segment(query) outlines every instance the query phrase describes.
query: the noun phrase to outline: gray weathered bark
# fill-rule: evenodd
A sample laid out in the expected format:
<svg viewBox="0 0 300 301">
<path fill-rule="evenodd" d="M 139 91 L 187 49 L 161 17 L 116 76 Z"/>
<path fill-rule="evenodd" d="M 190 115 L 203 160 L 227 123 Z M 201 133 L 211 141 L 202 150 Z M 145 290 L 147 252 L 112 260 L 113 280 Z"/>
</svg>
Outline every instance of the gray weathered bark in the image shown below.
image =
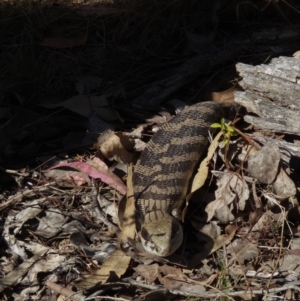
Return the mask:
<svg viewBox="0 0 300 301">
<path fill-rule="evenodd" d="M 299 135 L 300 129 L 300 57 L 280 57 L 272 60 L 269 65 L 252 66 L 240 63 L 235 66 L 243 79 L 240 83 L 241 87 L 246 91 L 242 92 L 235 92 L 235 101 L 247 108 L 248 112 L 253 112 L 259 116 L 246 115 L 244 120 L 260 128 L 271 131 Z"/>
</svg>

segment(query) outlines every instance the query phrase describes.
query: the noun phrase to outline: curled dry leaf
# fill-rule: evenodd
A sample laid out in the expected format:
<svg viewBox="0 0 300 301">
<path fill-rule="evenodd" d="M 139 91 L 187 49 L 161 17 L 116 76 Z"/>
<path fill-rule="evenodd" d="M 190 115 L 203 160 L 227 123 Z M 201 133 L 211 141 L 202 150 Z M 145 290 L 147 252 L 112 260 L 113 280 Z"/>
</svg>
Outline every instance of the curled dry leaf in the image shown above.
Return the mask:
<svg viewBox="0 0 300 301">
<path fill-rule="evenodd" d="M 128 151 L 133 149 L 134 145 L 134 140 L 122 133 L 115 133 L 111 130 L 107 130 L 98 138 L 98 142 L 92 147 L 95 149 L 99 149 L 104 156 L 109 160 L 114 160 L 118 162 L 129 164 L 131 163 L 133 158 L 133 154 Z"/>
<path fill-rule="evenodd" d="M 134 195 L 133 191 L 132 172 L 133 174 L 132 167 L 132 163 L 128 171 L 127 182 L 127 188 L 128 186 L 125 208 L 122 218 L 122 224 L 120 221 L 121 227 L 122 225 L 122 230 L 119 236 L 119 241 L 124 240 L 126 241 L 128 237 L 129 238 L 134 239 L 135 235 L 135 201 L 133 195 Z"/>
<path fill-rule="evenodd" d="M 214 139 L 209 147 L 207 156 L 206 157 L 201 163 L 197 173 L 194 178 L 192 185 L 191 192 L 192 193 L 203 186 L 207 178 L 208 174 L 208 165 L 214 154 L 218 146 L 218 142 L 220 138 L 222 135 L 221 131 Z"/>
<path fill-rule="evenodd" d="M 93 287 L 102 283 L 104 283 L 108 280 L 110 276 L 116 276 L 121 277 L 126 271 L 130 262 L 131 258 L 127 256 L 120 250 L 116 249 L 106 261 L 102 265 L 99 269 L 94 270 L 83 276 L 73 285 L 81 289 L 85 289 Z"/>
<path fill-rule="evenodd" d="M 211 254 L 213 253 L 224 245 L 226 245 L 230 243 L 234 237 L 237 229 L 236 228 L 236 227 L 226 227 L 227 230 L 227 228 L 230 230 L 226 232 L 228 233 L 226 234 L 221 235 L 215 240 L 214 245 L 210 253 Z"/>
<path fill-rule="evenodd" d="M 216 200 L 208 204 L 205 210 L 208 215 L 207 221 L 211 220 L 214 215 L 219 214 L 219 218 L 223 217 L 222 218 L 222 223 L 227 223 L 232 220 L 232 216 L 229 213 L 229 206 L 236 198 L 239 211 L 240 210 L 244 210 L 246 201 L 249 197 L 249 191 L 248 186 L 245 180 L 236 174 L 230 173 L 224 173 L 217 182 L 218 189 L 215 191 Z M 223 216 L 221 211 L 219 211 L 223 209 L 228 213 Z"/>
<path fill-rule="evenodd" d="M 208 98 L 207 100 L 210 100 L 218 102 L 229 103 L 235 102 L 234 97 L 234 92 L 240 90 L 242 90 L 236 85 L 234 85 L 228 89 L 224 91 L 218 92 L 212 92 Z"/>
<path fill-rule="evenodd" d="M 214 154 L 218 146 L 218 142 L 220 138 L 222 135 L 221 131 L 214 139 L 209 147 L 207 157 L 201 161 L 199 168 L 193 180 L 191 188 L 191 192 L 186 196 L 186 205 L 183 211 L 182 216 L 182 221 L 184 222 L 189 202 L 195 191 L 201 188 L 204 184 L 206 180 L 208 175 L 209 169 L 208 165 Z"/>
<path fill-rule="evenodd" d="M 139 126 L 131 132 L 129 133 L 125 133 L 126 136 L 134 138 L 142 138 L 142 132 L 144 131 L 144 127 L 143 126 Z"/>
<path fill-rule="evenodd" d="M 249 157 L 248 162 L 248 166 L 249 174 L 261 182 L 265 184 L 271 184 L 275 179 L 278 172 L 279 165 L 280 161 L 280 151 L 277 145 L 268 143 L 253 155 Z"/>
</svg>

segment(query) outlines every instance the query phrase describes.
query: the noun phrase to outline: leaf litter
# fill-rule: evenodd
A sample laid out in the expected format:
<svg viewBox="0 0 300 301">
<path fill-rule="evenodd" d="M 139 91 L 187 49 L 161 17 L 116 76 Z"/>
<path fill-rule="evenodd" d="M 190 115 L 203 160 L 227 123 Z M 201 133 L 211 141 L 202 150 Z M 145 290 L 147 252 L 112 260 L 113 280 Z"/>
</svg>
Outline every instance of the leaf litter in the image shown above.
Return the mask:
<svg viewBox="0 0 300 301">
<path fill-rule="evenodd" d="M 254 263 L 258 258 L 266 256 L 260 248 L 265 244 L 260 242 L 268 239 L 265 248 L 283 248 L 277 243 L 281 236 L 279 230 L 286 222 L 287 212 L 282 208 L 278 214 L 268 210 L 251 224 L 247 224 L 246 214 L 252 214 L 251 209 L 246 209 L 253 194 L 251 190 L 254 179 L 260 183 L 260 197 L 266 201 L 266 205 L 276 209 L 283 207 L 273 191 L 281 191 L 281 197 L 289 198 L 295 196 L 295 186 L 286 173 L 280 167 L 279 149 L 271 145 L 267 145 L 250 156 L 241 157 L 244 165 L 248 161 L 248 177 L 244 178 L 244 174 L 227 170 L 225 166 L 217 174 L 214 200 L 201 204 L 203 213 L 198 214 L 198 209 L 189 216 L 190 205 L 187 209 L 186 215 L 196 231 L 203 234 L 207 252 L 203 252 L 203 238 L 194 238 L 198 242 L 193 245 L 187 244 L 182 256 L 187 259 L 185 266 L 194 268 L 186 269 L 181 267 L 183 261 L 175 257 L 163 260 L 143 254 L 142 250 L 135 250 L 141 254 L 136 257 L 126 249 L 135 247 L 131 240 L 135 238 L 135 210 L 131 178 L 127 175 L 127 189 L 119 177 L 109 171 L 109 166 L 97 157 L 85 161 L 62 162 L 39 174 L 39 181 L 49 178 L 55 179 L 55 184 L 43 190 L 43 194 L 50 193 L 48 197 L 24 202 L 24 195 L 16 203 L 24 208 L 20 211 L 10 211 L 4 225 L 3 238 L 10 247 L 12 254 L 18 255 L 23 262 L 12 270 L 6 267 L 6 276 L 1 279 L 1 291 L 16 285 L 34 284 L 30 291 L 23 289 L 22 296 L 28 296 L 40 292 L 41 288 L 37 283 L 38 274 L 42 272 L 48 274 L 58 269 L 62 272 L 70 270 L 71 266 L 76 265 L 85 270 L 76 281 L 77 275 L 71 275 L 70 282 L 79 289 L 88 289 L 123 278 L 130 267 L 132 260 L 143 263 L 133 268 L 138 275 L 131 276 L 138 279 L 141 277 L 150 284 L 158 287 L 157 282 L 174 294 L 208 297 L 212 294 L 220 294 L 218 286 L 211 290 L 210 284 L 201 277 L 208 277 L 213 284 L 221 271 L 216 268 L 208 270 L 204 263 L 208 257 L 211 265 L 215 259 L 207 254 L 216 255 L 222 261 L 227 262 L 226 269 L 233 279 L 237 277 L 254 277 L 259 278 L 262 270 L 262 277 L 271 281 L 272 277 L 277 277 L 273 266 L 277 264 L 279 273 L 292 270 L 297 274 L 298 255 L 286 254 L 281 259 L 274 254 L 274 259 L 261 262 L 261 268 L 256 270 Z M 209 170 L 213 158 L 215 162 L 213 166 L 220 166 L 217 156 L 218 141 L 222 135 L 218 135 L 209 148 L 207 157 L 201 161 L 200 167 L 195 177 L 192 192 L 188 198 L 197 204 L 197 191 L 209 189 L 206 181 L 211 175 Z M 122 157 L 128 159 L 128 152 L 121 143 L 122 139 L 127 139 L 122 133 L 116 134 L 111 132 L 104 134 L 107 139 L 100 138 L 96 147 L 101 150 L 101 156 L 115 162 L 124 163 Z M 99 212 L 114 223 L 118 223 L 123 231 L 117 233 L 121 249 L 116 248 L 115 238 L 109 236 L 109 224 L 100 219 L 96 232 L 92 230 Z M 98 197 L 100 206 L 96 208 L 94 197 L 79 190 L 93 184 L 96 179 L 101 179 L 103 193 Z M 61 290 L 55 284 L 58 279 L 52 276 L 46 282 L 49 288 L 68 296 L 81 299 L 83 295 Z M 119 218 L 118 203 L 127 190 L 127 201 L 121 223 Z M 21 237 L 27 232 L 39 239 L 29 242 Z M 70 252 L 78 254 L 79 258 L 65 256 Z M 49 248 L 41 244 L 41 239 L 50 243 Z M 264 267 L 267 263 L 272 267 L 267 274 Z M 206 217 L 199 223 L 196 216 L 203 216 L 204 212 Z M 77 209 L 86 211 L 85 215 L 77 214 Z M 276 159 L 270 160 L 269 154 L 274 152 Z M 71 188 L 75 191 L 66 194 L 65 188 Z M 133 149 L 134 145 L 132 140 L 126 147 Z M 34 187 L 28 197 L 36 195 Z M 289 185 L 287 190 L 278 190 L 278 185 L 284 188 Z M 86 267 L 82 266 L 82 260 L 87 260 Z M 179 265 L 175 268 L 166 264 L 166 263 Z M 74 213 L 72 208 L 75 203 L 77 208 Z M 226 252 L 226 257 L 222 257 L 222 252 Z M 147 261 L 138 256 L 146 256 Z M 105 148 L 101 148 L 102 143 L 106 144 Z M 66 173 L 53 172 L 62 170 Z M 63 197 L 64 202 L 58 201 Z M 96 210 L 96 214 L 90 210 Z"/>
<path fill-rule="evenodd" d="M 173 75 L 170 90 L 168 80 L 159 80 L 144 93 L 140 93 L 129 112 L 124 98 L 133 96 L 135 87 L 128 93 L 132 79 L 138 80 L 138 88 L 149 83 L 139 73 L 137 77 L 126 68 L 124 84 L 114 82 L 113 89 L 108 88 L 109 77 L 85 74 L 64 75 L 73 85 L 63 84 L 63 89 L 71 86 L 78 95 L 72 93 L 54 101 L 49 98 L 39 103 L 39 108 L 69 113 L 57 116 L 37 114 L 34 109 L 17 107 L 13 110 L 1 104 L 1 119 L 11 118 L 10 128 L 4 126 L 0 131 L 3 147 L 1 164 L 11 166 L 31 166 L 23 169 L 1 169 L 4 184 L 1 193 L 1 227 L 2 233 L 0 269 L 0 291 L 2 299 L 23 300 L 62 300 L 64 295 L 71 300 L 106 298 L 131 299 L 135 296 L 158 299 L 196 297 L 209 299 L 225 297 L 232 300 L 237 296 L 250 301 L 254 295 L 263 296 L 266 285 L 270 295 L 284 291 L 292 300 L 298 298 L 289 291 L 297 291 L 299 278 L 299 232 L 297 228 L 300 212 L 296 198 L 298 185 L 282 158 L 281 149 L 274 144 L 267 143 L 260 149 L 250 149 L 248 130 L 242 127 L 243 135 L 235 137 L 221 133 L 212 140 L 207 156 L 200 163 L 184 207 L 185 241 L 181 250 L 168 258 L 158 258 L 144 252 L 139 243 L 139 229 L 135 224 L 136 219 L 131 176 L 132 170 L 128 165 L 136 162 L 137 151 L 142 151 L 150 137 L 175 111 L 152 112 L 175 91 L 173 87 L 180 84 Z M 75 30 L 71 36 L 60 35 L 64 29 L 59 26 L 37 44 L 53 55 L 63 49 L 65 57 L 94 43 L 88 31 Z M 83 16 L 95 17 L 120 18 L 121 14 L 131 15 L 132 10 L 88 4 L 75 9 Z M 209 48 L 207 37 L 186 29 L 187 52 L 202 53 L 202 47 Z M 221 92 L 213 92 L 209 98 L 225 102 L 234 100 L 235 85 Z M 16 84 L 17 90 L 12 92 L 20 105 L 25 106 L 28 94 Z M 53 62 L 54 74 L 49 71 L 49 81 L 55 84 L 61 60 Z M 187 106 L 185 102 L 174 98 L 167 104 L 174 104 L 175 109 Z M 133 54 L 121 44 L 117 47 L 130 54 L 123 62 Z M 102 39 L 102 26 L 97 27 L 97 38 Z M 149 107 L 141 101 L 151 95 Z M 218 10 L 216 5 L 210 13 L 214 19 Z M 86 151 L 82 156 L 77 153 L 81 146 Z M 44 95 L 37 85 L 36 94 Z M 74 148 L 77 155 L 67 156 Z M 187 84 L 182 77 L 181 87 Z M 31 163 L 37 158 L 39 165 Z M 133 18 L 142 17 L 137 12 Z M 58 89 L 56 95 L 60 95 L 62 89 Z M 94 144 L 93 150 L 86 147 Z M 125 120 L 118 112 L 125 114 Z M 214 28 L 211 37 L 216 33 Z"/>
</svg>

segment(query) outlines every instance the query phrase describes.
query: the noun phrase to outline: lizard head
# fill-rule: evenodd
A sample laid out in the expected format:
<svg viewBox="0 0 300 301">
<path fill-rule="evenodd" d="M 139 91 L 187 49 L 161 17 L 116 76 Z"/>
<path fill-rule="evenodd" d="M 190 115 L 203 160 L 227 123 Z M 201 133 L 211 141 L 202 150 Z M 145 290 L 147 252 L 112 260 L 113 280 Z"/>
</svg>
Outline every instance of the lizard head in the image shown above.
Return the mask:
<svg viewBox="0 0 300 301">
<path fill-rule="evenodd" d="M 179 248 L 182 243 L 183 239 L 183 231 L 180 222 L 176 219 L 170 216 L 166 216 L 158 221 L 150 221 L 146 223 L 142 226 L 141 233 L 141 239 L 144 249 L 149 253 L 162 257 L 168 256 L 172 254 Z"/>
</svg>

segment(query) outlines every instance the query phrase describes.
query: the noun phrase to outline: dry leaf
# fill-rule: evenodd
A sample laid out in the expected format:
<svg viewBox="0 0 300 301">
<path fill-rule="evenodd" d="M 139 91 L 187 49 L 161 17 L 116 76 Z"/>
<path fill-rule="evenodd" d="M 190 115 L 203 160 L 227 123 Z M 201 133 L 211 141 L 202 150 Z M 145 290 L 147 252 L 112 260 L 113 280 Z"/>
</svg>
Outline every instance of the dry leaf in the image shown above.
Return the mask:
<svg viewBox="0 0 300 301">
<path fill-rule="evenodd" d="M 215 240 L 220 236 L 221 232 L 221 228 L 216 221 L 212 221 L 208 224 L 205 224 L 201 229 L 200 231 L 210 237 L 214 240 Z"/>
<path fill-rule="evenodd" d="M 234 221 L 235 217 L 234 216 L 231 212 L 231 210 L 227 205 L 223 205 L 223 206 L 216 209 L 215 210 L 214 217 L 222 224 L 228 224 L 230 222 Z"/>
<path fill-rule="evenodd" d="M 131 258 L 127 256 L 120 250 L 116 249 L 112 254 L 102 265 L 99 269 L 90 272 L 89 274 L 83 275 L 81 279 L 73 285 L 81 289 L 85 289 L 93 287 L 98 284 L 106 283 L 110 276 L 116 275 L 120 277 L 125 273 L 129 265 Z"/>
<path fill-rule="evenodd" d="M 115 134 L 112 130 L 108 130 L 101 134 L 101 135 L 98 139 L 97 143 L 92 148 L 99 148 L 104 157 L 112 161 L 113 160 L 122 163 L 130 164 L 133 159 L 133 154 L 127 151 L 129 149 L 133 149 L 134 144 L 134 140 L 130 138 L 122 133 Z"/>
<path fill-rule="evenodd" d="M 133 190 L 132 173 L 132 164 L 131 164 L 128 171 L 127 182 L 127 186 L 128 188 L 127 193 L 127 197 L 124 214 L 123 215 L 122 226 L 122 230 L 119 236 L 119 243 L 121 243 L 121 241 L 126 241 L 128 237 L 129 238 L 134 239 L 135 235 L 135 201 L 133 195 L 134 195 Z"/>
<path fill-rule="evenodd" d="M 239 90 L 237 86 L 238 85 L 235 85 L 224 91 L 218 92 L 212 92 L 208 100 L 219 102 L 228 103 L 236 102 L 234 100 L 234 92 L 238 90 Z"/>
<path fill-rule="evenodd" d="M 182 270 L 176 267 L 167 265 L 163 265 L 159 267 L 159 273 L 161 273 L 165 275 L 166 276 L 170 275 L 182 277 L 187 277 L 183 274 Z"/>
<path fill-rule="evenodd" d="M 199 284 L 197 284 L 193 281 L 189 281 L 188 277 L 184 275 L 181 269 L 164 265 L 166 266 L 163 266 L 159 267 L 159 272 L 164 275 L 159 275 L 159 279 L 160 281 L 164 286 L 166 288 L 173 291 L 176 291 L 187 294 L 200 294 L 205 292 L 206 290 L 204 286 Z"/>
<path fill-rule="evenodd" d="M 46 177 L 57 180 L 60 185 L 62 187 L 70 185 L 82 186 L 86 183 L 90 183 L 90 179 L 89 179 L 88 175 L 78 171 L 71 170 L 55 169 L 55 167 L 52 168 L 54 169 L 50 170 L 49 170 L 44 173 Z"/>
<path fill-rule="evenodd" d="M 184 223 L 189 202 L 195 191 L 201 188 L 204 184 L 206 180 L 208 175 L 209 169 L 208 165 L 214 154 L 218 146 L 218 142 L 221 136 L 222 136 L 222 132 L 219 132 L 210 145 L 208 149 L 208 153 L 206 157 L 206 158 L 201 161 L 200 166 L 193 180 L 192 184 L 191 191 L 186 197 L 186 205 L 182 213 L 182 220 Z"/>
<path fill-rule="evenodd" d="M 246 200 L 249 198 L 249 189 L 247 184 L 244 179 L 237 175 L 236 174 L 227 172 L 225 173 L 218 179 L 217 184 L 218 188 L 215 193 L 216 200 L 211 202 L 207 205 L 205 210 L 208 215 L 207 221 L 211 220 L 213 216 L 218 215 L 219 221 L 226 224 L 234 219 L 233 215 L 231 213 L 231 208 L 227 207 L 237 198 L 238 210 L 244 210 Z M 224 209 L 224 212 L 221 210 Z"/>
<path fill-rule="evenodd" d="M 80 281 L 76 283 L 76 286 L 83 288 L 88 288 L 92 287 L 97 284 L 101 283 L 105 283 L 110 277 L 111 273 L 115 273 L 119 278 L 127 271 L 131 258 L 123 253 L 120 249 L 116 249 L 108 259 L 104 262 L 100 268 L 82 277 Z M 132 166 L 130 166 L 128 173 L 128 187 L 127 202 L 124 214 L 122 227 L 122 231 L 119 236 L 119 244 L 128 238 L 134 239 L 135 233 L 135 205 L 133 196 L 132 177 Z"/>
<path fill-rule="evenodd" d="M 99 179 L 108 185 L 112 187 L 118 191 L 122 194 L 125 194 L 127 190 L 126 186 L 123 183 L 116 175 L 110 172 L 104 162 L 103 162 L 98 158 L 93 158 L 93 160 L 85 162 L 78 162 L 80 161 L 67 163 L 61 163 L 51 168 L 52 169 L 64 167 L 70 167 L 78 170 L 84 173 L 93 178 L 98 179 Z"/>
<path fill-rule="evenodd" d="M 297 190 L 295 185 L 294 183 L 282 168 L 280 168 L 280 170 L 277 176 L 275 182 L 274 180 L 273 187 L 275 192 L 277 196 L 283 197 L 287 197 L 296 195 Z"/>
<path fill-rule="evenodd" d="M 229 247 L 228 245 L 227 252 L 229 253 L 237 260 L 242 264 L 243 264 L 245 260 L 251 260 L 258 256 L 259 252 L 257 244 L 251 243 L 247 238 L 246 240 L 242 239 L 235 239 Z"/>
<path fill-rule="evenodd" d="M 219 132 L 217 136 L 214 139 L 208 149 L 208 153 L 206 157 L 201 163 L 197 173 L 194 178 L 192 185 L 191 192 L 192 193 L 203 186 L 207 178 L 209 170 L 208 165 L 214 154 L 218 146 L 218 142 L 221 136 L 222 136 L 222 132 Z"/>
<path fill-rule="evenodd" d="M 218 237 L 215 241 L 214 247 L 213 248 L 210 253 L 211 254 L 220 248 L 224 245 L 226 245 L 230 243 L 234 237 L 237 229 L 235 228 L 233 228 L 229 235 L 225 234 Z"/>
<path fill-rule="evenodd" d="M 40 252 L 36 254 L 26 261 L 21 264 L 12 271 L 0 279 L 0 292 L 1 292 L 5 289 L 17 283 L 21 280 L 21 279 L 30 269 L 36 262 L 40 260 L 43 255 L 48 252 L 48 249 L 42 248 Z"/>
<path fill-rule="evenodd" d="M 148 283 L 153 283 L 158 276 L 158 273 L 159 265 L 155 263 L 156 264 L 149 265 L 147 266 L 143 264 L 144 265 L 138 265 L 137 267 L 133 268 L 137 273 L 147 280 Z"/>
</svg>

